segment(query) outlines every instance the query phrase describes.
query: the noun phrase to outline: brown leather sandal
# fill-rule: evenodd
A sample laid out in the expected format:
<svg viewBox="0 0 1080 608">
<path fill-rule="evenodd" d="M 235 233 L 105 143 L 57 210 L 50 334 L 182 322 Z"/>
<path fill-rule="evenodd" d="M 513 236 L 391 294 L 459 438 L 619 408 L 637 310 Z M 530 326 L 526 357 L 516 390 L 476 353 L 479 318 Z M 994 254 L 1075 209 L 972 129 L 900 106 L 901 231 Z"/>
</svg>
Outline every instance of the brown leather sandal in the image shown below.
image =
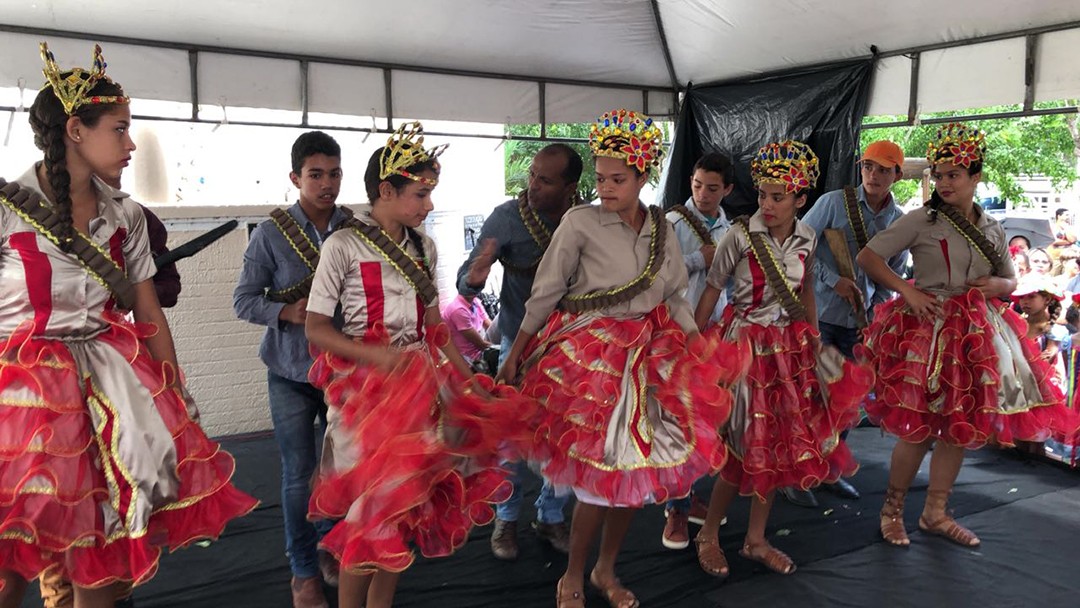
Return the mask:
<svg viewBox="0 0 1080 608">
<path fill-rule="evenodd" d="M 890 485 L 887 490 L 885 502 L 880 513 L 881 520 L 880 525 L 880 530 L 883 537 L 890 545 L 906 547 L 911 543 L 906 531 L 903 518 L 903 508 L 907 490 L 903 490 Z"/>
<path fill-rule="evenodd" d="M 577 591 L 566 593 L 563 590 L 563 580 L 561 577 L 557 584 L 557 608 L 585 608 L 585 602 L 583 593 Z"/>
<path fill-rule="evenodd" d="M 694 540 L 696 547 L 699 564 L 706 573 L 719 578 L 726 578 L 729 574 L 729 565 L 725 555 L 719 543 L 718 539 L 712 538 L 713 539 L 697 537 Z"/>
<path fill-rule="evenodd" d="M 785 575 L 790 575 L 796 571 L 796 566 L 788 555 L 776 548 L 766 541 L 755 544 L 746 543 L 740 551 L 740 555 L 745 558 L 762 564 L 774 572 Z M 763 548 L 765 553 L 759 553 Z"/>
<path fill-rule="evenodd" d="M 617 577 L 609 585 L 604 586 L 599 583 L 595 575 L 595 570 L 589 577 L 590 584 L 603 595 L 612 608 L 639 608 L 640 604 L 635 595 L 628 589 L 623 586 Z"/>
<path fill-rule="evenodd" d="M 981 541 L 973 532 L 956 522 L 946 510 L 947 499 L 952 490 L 928 490 L 926 499 L 927 505 L 942 509 L 944 515 L 932 523 L 923 516 L 919 517 L 919 528 L 924 532 L 943 537 L 959 545 L 970 548 L 978 546 Z"/>
</svg>

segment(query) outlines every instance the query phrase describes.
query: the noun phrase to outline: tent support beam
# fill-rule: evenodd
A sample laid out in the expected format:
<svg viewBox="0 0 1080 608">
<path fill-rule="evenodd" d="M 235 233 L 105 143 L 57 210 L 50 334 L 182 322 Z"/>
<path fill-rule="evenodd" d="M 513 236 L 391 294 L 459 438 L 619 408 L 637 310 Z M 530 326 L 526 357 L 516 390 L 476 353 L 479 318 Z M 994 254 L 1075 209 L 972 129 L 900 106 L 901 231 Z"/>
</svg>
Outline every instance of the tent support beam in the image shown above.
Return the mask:
<svg viewBox="0 0 1080 608">
<path fill-rule="evenodd" d="M 588 144 L 588 138 L 582 138 L 516 135 L 482 134 L 425 130 L 424 136 L 473 138 L 509 141 L 524 141 L 577 144 Z M 287 128 L 294 129 L 300 127 L 316 130 L 384 134 L 391 134 L 395 131 L 391 128 L 371 128 L 334 125 L 301 125 L 293 123 L 277 123 L 256 121 L 228 120 L 228 126 L 241 126 Z M 133 115 L 132 119 L 136 121 L 149 121 L 172 122 L 216 126 L 222 123 L 217 120 L 208 120 L 197 118 L 187 119 L 183 118 L 146 115 Z M 13 106 L 0 106 L 0 113 L 9 112 L 17 113 L 28 112 L 27 108 L 20 109 Z"/>
<path fill-rule="evenodd" d="M 907 118 L 908 122 L 913 124 L 917 118 L 918 114 L 918 97 L 921 53 L 914 53 L 910 58 L 911 65 L 909 87 L 909 101 Z"/>
<path fill-rule="evenodd" d="M 1023 106 L 1024 111 L 1029 111 L 1034 110 L 1035 94 L 1036 57 L 1038 41 L 1038 35 L 1030 34 L 1026 37 L 1025 56 L 1025 92 Z"/>
<path fill-rule="evenodd" d="M 665 30 L 663 25 L 661 13 L 658 0 L 651 0 L 650 4 L 651 6 L 657 31 L 670 81 L 673 98 L 673 107 L 677 107 L 678 103 L 679 82 L 676 74 Z"/>
<path fill-rule="evenodd" d="M 198 78 L 198 53 L 193 50 L 188 51 L 190 77 L 191 109 L 191 120 L 199 120 L 199 107 L 200 103 L 199 99 Z"/>
<path fill-rule="evenodd" d="M 540 78 L 514 74 L 419 66 L 289 53 L 232 48 L 209 45 L 192 44 L 128 37 L 19 26 L 0 23 L 0 32 L 72 39 L 176 50 L 214 53 L 232 55 L 350 66 L 357 67 L 416 72 L 431 74 L 526 82 L 538 82 Z M 609 83 L 583 80 L 545 77 L 544 81 L 551 83 L 585 87 L 629 90 L 664 89 L 663 85 L 645 84 Z"/>
<path fill-rule="evenodd" d="M 301 121 L 300 125 L 304 127 L 308 127 L 309 117 L 309 64 L 305 59 L 300 62 L 300 72 L 301 84 L 300 89 L 301 111 Z"/>
<path fill-rule="evenodd" d="M 863 123 L 859 129 L 872 129 L 894 127 L 907 127 L 916 125 L 945 124 L 952 122 L 967 122 L 1051 115 L 1080 113 L 1080 107 L 1074 106 L 1066 106 L 1066 107 L 1023 110 L 982 114 L 960 115 L 943 117 L 925 118 L 914 121 L 900 121 L 876 123 Z"/>
</svg>

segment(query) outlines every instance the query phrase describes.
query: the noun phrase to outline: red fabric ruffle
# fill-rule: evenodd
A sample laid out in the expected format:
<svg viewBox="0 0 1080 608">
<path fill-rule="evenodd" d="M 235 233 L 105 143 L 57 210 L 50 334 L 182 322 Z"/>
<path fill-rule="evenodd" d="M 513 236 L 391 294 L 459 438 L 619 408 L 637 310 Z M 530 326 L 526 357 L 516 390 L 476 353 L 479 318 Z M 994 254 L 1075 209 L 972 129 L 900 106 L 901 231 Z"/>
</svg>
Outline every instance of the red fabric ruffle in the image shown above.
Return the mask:
<svg viewBox="0 0 1080 608">
<path fill-rule="evenodd" d="M 523 428 L 519 416 L 529 416 L 508 406 L 507 389 L 499 389 L 504 398 L 494 398 L 477 389 L 495 389 L 490 379 L 467 380 L 450 374 L 449 364 L 433 365 L 434 352 L 403 352 L 399 364 L 389 372 L 326 353 L 317 353 L 309 378 L 313 385 L 324 390 L 329 407 L 338 408 L 352 441 L 356 465 L 347 470 L 320 477 L 311 496 L 309 518 L 341 519 L 323 539 L 320 546 L 335 555 L 347 571 L 403 571 L 415 561 L 410 542 L 426 557 L 448 556 L 465 542 L 471 528 L 494 519 L 493 505 L 508 499 L 513 489 L 496 455 L 506 439 L 516 447 L 522 441 L 508 430 Z"/>
<path fill-rule="evenodd" d="M 992 344 L 995 329 L 988 319 L 988 303 L 977 289 L 964 294 L 946 299 L 943 304 L 944 323 L 933 349 L 933 320 L 925 320 L 911 314 L 903 300 L 897 299 L 877 306 L 874 323 L 866 330 L 866 345 L 858 347 L 857 354 L 868 361 L 878 372 L 874 398 L 866 403 L 867 415 L 884 429 L 906 441 L 916 443 L 933 438 L 970 449 L 977 449 L 988 444 L 1013 445 L 1015 441 L 1042 441 L 1055 434 L 1067 435 L 1075 433 L 1080 424 L 1075 413 L 1068 409 L 1062 392 L 1053 381 L 1054 367 L 1040 358 L 1037 345 L 1026 337 L 1026 322 L 1006 305 L 994 303 L 1007 328 L 1019 337 L 1023 347 L 1023 355 L 1034 373 L 1042 400 L 1023 411 L 1004 413 L 999 405 L 997 390 L 1001 380 L 998 370 L 998 355 Z M 940 389 L 932 395 L 928 389 L 930 374 L 940 365 Z"/>
<path fill-rule="evenodd" d="M 665 304 L 645 316 L 633 319 L 596 318 L 583 328 L 567 330 L 577 319 L 577 315 L 556 311 L 526 349 L 523 361 L 540 357 L 524 374 L 520 383 L 522 393 L 537 400 L 542 407 L 535 423 L 537 444 L 530 458 L 546 462 L 542 472 L 552 483 L 571 486 L 620 505 L 631 506 L 687 495 L 694 481 L 722 465 L 725 452 L 716 430 L 726 421 L 731 409 L 731 394 L 726 388 L 746 371 L 746 352 L 737 345 L 701 339 L 688 347 L 686 335 L 671 318 Z M 626 389 L 623 376 L 631 353 L 644 349 L 639 364 L 644 367 L 645 384 L 665 415 L 674 419 L 693 449 L 682 463 L 630 469 L 596 465 L 605 461 L 605 449 L 613 407 Z"/>
<path fill-rule="evenodd" d="M 723 480 L 738 487 L 740 494 L 763 498 L 779 487 L 809 488 L 854 474 L 859 467 L 846 444 L 839 440 L 839 433 L 857 423 L 860 405 L 872 386 L 874 376 L 870 367 L 845 360 L 839 378 L 823 378 L 819 372 L 819 335 L 806 321 L 797 321 L 784 326 L 743 325 L 734 337 L 752 352 L 752 360 L 745 381 L 746 393 L 736 392 L 737 400 L 748 394 L 746 403 L 737 402 L 736 407 L 745 408 L 741 450 L 743 458 L 732 452 L 719 474 Z M 736 319 L 734 309 L 728 307 L 720 323 L 706 332 L 718 338 L 728 335 Z"/>
<path fill-rule="evenodd" d="M 105 313 L 110 326 L 92 340 L 115 349 L 130 365 L 143 385 L 153 397 L 154 405 L 175 441 L 180 492 L 175 502 L 157 507 L 144 534 L 134 538 L 127 531 L 106 539 L 99 503 L 110 500 L 106 479 L 102 469 L 103 455 L 94 434 L 87 403 L 87 387 L 65 342 L 34 337 L 28 324 L 0 344 L 0 568 L 9 569 L 30 580 L 51 564 L 61 564 L 63 576 L 84 587 L 99 587 L 119 580 L 143 583 L 155 574 L 162 546 L 176 549 L 201 539 L 218 537 L 228 521 L 249 513 L 258 502 L 230 485 L 235 461 L 207 436 L 190 416 L 181 391 L 168 385 L 175 379 L 175 369 L 152 358 L 142 340 L 157 331 L 152 325 L 134 325 L 115 313 Z M 16 403 L 12 393 L 25 388 L 32 397 Z"/>
</svg>

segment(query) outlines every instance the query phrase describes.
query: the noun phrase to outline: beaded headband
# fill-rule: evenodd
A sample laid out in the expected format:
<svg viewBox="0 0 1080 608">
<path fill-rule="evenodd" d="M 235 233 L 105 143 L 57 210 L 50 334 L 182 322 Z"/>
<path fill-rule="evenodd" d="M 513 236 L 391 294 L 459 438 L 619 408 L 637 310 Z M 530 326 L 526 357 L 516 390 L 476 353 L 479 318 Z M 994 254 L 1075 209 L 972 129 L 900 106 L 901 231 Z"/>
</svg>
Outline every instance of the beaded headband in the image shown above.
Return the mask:
<svg viewBox="0 0 1080 608">
<path fill-rule="evenodd" d="M 661 131 L 648 116 L 624 109 L 619 109 L 604 113 L 592 126 L 589 135 L 589 145 L 594 156 L 616 158 L 625 160 L 629 166 L 635 167 L 641 172 L 645 172 L 648 167 L 659 167 L 663 151 L 663 136 Z"/>
<path fill-rule="evenodd" d="M 765 183 L 785 186 L 786 193 L 814 188 L 820 175 L 819 160 L 810 147 L 804 143 L 793 140 L 787 140 L 779 143 L 771 143 L 759 149 L 751 163 L 751 173 L 755 186 Z"/>
<path fill-rule="evenodd" d="M 111 104 L 126 104 L 130 102 L 130 98 L 126 96 L 92 96 L 88 94 L 101 79 L 110 83 L 114 82 L 105 73 L 106 64 L 103 58 L 100 45 L 94 45 L 92 68 L 88 70 L 73 68 L 65 78 L 56 61 L 46 42 L 40 42 L 41 56 L 45 64 L 43 71 L 46 81 L 42 88 L 50 87 L 60 101 L 66 114 L 71 117 L 82 105 Z"/>
<path fill-rule="evenodd" d="M 981 162 L 985 157 L 986 151 L 985 134 L 980 130 L 961 123 L 950 123 L 938 129 L 934 139 L 928 144 L 927 153 L 927 158 L 932 166 L 942 163 L 949 162 L 969 169 L 972 163 Z"/>
<path fill-rule="evenodd" d="M 435 161 L 434 169 L 437 174 L 440 167 L 436 159 L 446 150 L 449 144 L 444 144 L 428 149 L 424 148 L 423 126 L 418 120 L 400 125 L 387 141 L 380 158 L 380 179 L 385 180 L 391 175 L 399 175 L 414 181 L 434 187 L 438 184 L 438 179 L 427 178 L 408 172 L 407 168 L 429 161 Z"/>
</svg>

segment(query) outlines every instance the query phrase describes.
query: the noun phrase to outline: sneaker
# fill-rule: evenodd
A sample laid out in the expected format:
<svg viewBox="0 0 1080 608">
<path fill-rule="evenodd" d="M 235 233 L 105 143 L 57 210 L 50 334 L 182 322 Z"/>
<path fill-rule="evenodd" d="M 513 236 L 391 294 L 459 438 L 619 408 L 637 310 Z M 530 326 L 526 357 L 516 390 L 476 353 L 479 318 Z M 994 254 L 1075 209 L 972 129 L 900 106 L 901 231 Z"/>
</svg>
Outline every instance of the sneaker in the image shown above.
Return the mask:
<svg viewBox="0 0 1080 608">
<path fill-rule="evenodd" d="M 570 538 L 569 527 L 565 522 L 561 522 L 553 524 L 547 524 L 537 521 L 532 524 L 534 530 L 539 538 L 547 542 L 556 550 L 564 554 L 568 554 L 569 550 Z"/>
<path fill-rule="evenodd" d="M 674 550 L 680 550 L 689 547 L 688 520 L 688 514 L 679 510 L 672 509 L 666 512 L 666 523 L 662 537 L 662 543 L 664 547 Z"/>
<path fill-rule="evenodd" d="M 330 608 L 323 591 L 321 578 L 317 576 L 301 578 L 293 576 L 291 583 L 291 587 L 293 604 L 293 608 Z"/>
<path fill-rule="evenodd" d="M 519 551 L 517 540 L 517 522 L 496 519 L 490 542 L 493 555 L 498 559 L 506 561 L 513 561 L 517 559 Z"/>
<path fill-rule="evenodd" d="M 323 551 L 318 551 L 318 563 L 323 581 L 328 585 L 335 588 L 339 585 L 339 562 L 330 553 Z"/>
<path fill-rule="evenodd" d="M 700 526 L 704 525 L 708 510 L 708 505 L 699 499 L 696 495 L 692 495 L 691 500 L 691 505 L 688 517 L 688 522 Z M 721 519 L 720 525 L 724 526 L 729 522 L 726 516 Z"/>
<path fill-rule="evenodd" d="M 699 499 L 696 495 L 691 495 L 691 504 L 688 516 L 689 522 L 698 525 L 704 525 L 708 510 L 708 505 Z"/>
</svg>

